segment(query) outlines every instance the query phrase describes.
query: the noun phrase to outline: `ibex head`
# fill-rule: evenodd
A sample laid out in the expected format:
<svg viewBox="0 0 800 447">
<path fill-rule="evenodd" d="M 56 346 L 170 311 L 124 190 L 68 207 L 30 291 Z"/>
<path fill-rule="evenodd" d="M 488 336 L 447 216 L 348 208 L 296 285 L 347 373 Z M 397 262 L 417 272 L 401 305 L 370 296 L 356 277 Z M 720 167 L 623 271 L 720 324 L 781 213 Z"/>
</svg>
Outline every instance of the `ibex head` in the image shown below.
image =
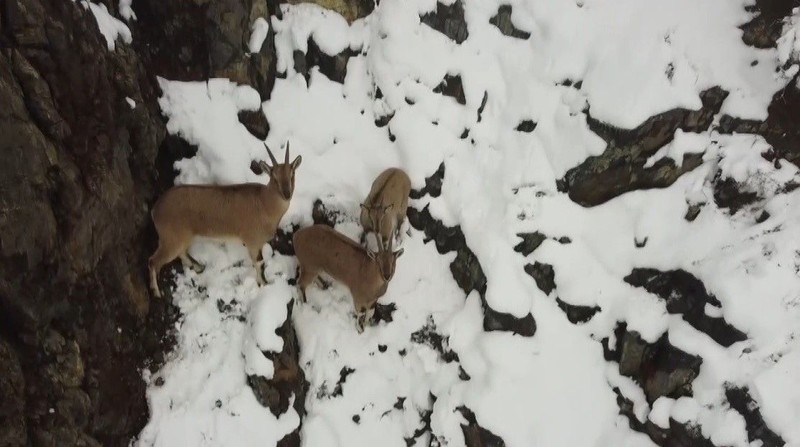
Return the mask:
<svg viewBox="0 0 800 447">
<path fill-rule="evenodd" d="M 383 280 L 387 282 L 391 280 L 394 274 L 396 265 L 396 260 L 403 254 L 404 248 L 393 253 L 393 245 L 394 239 L 390 238 L 387 246 L 379 235 L 377 238 L 378 244 L 378 252 L 372 252 L 367 250 L 369 254 L 377 263 L 382 276 Z M 382 213 L 377 222 L 373 221 L 373 224 L 380 224 L 384 216 Z"/>
<path fill-rule="evenodd" d="M 393 208 L 393 204 L 385 205 L 383 203 L 370 206 L 361 202 L 360 207 L 366 211 L 371 223 L 372 223 L 374 229 L 379 231 L 383 219 L 389 212 Z"/>
<path fill-rule="evenodd" d="M 295 172 L 302 160 L 302 156 L 297 156 L 290 164 L 289 159 L 289 142 L 287 141 L 286 146 L 285 159 L 283 164 L 278 163 L 268 146 L 264 143 L 266 149 L 272 163 L 272 167 L 263 161 L 259 161 L 259 167 L 270 176 L 271 180 L 275 182 L 279 193 L 283 199 L 288 200 L 292 197 L 295 181 Z"/>
</svg>

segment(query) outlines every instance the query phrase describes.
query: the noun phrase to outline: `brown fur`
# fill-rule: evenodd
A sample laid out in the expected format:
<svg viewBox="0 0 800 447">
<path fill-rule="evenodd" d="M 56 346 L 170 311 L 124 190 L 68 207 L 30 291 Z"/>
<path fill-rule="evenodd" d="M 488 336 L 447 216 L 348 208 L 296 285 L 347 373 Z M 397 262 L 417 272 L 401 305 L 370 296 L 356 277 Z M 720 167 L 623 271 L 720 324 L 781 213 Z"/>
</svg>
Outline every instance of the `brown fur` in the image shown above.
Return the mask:
<svg viewBox="0 0 800 447">
<path fill-rule="evenodd" d="M 399 236 L 399 232 L 406 215 L 411 185 L 408 175 L 401 168 L 389 168 L 382 172 L 374 181 L 370 192 L 362 205 L 360 220 L 364 231 L 364 236 L 371 231 L 379 234 L 385 247 L 389 242 L 390 238 Z"/>
<path fill-rule="evenodd" d="M 233 185 L 187 185 L 175 186 L 164 193 L 152 208 L 151 216 L 158 234 L 159 246 L 149 260 L 150 285 L 156 298 L 161 296 L 156 277 L 164 265 L 179 257 L 184 263 L 199 267 L 198 263 L 189 257 L 187 250 L 196 236 L 222 240 L 239 240 L 246 246 L 254 265 L 258 269 L 261 263 L 258 259 L 263 246 L 273 238 L 281 219 L 288 208 L 294 187 L 294 173 L 302 159 L 298 156 L 292 163 L 288 162 L 288 145 L 284 164 L 278 164 L 270 152 L 273 166 L 260 161 L 260 166 L 271 176 L 267 186 L 259 183 L 249 183 Z M 262 274 L 257 272 L 258 284 L 263 284 Z"/>
<path fill-rule="evenodd" d="M 395 270 L 396 260 L 402 253 L 402 249 L 397 252 L 392 252 L 391 247 L 373 254 L 348 237 L 325 225 L 313 225 L 299 230 L 293 236 L 294 248 L 300 268 L 300 275 L 297 282 L 304 303 L 306 289 L 322 271 L 347 286 L 351 292 L 358 321 L 359 332 L 363 331 L 367 311 L 372 309 L 379 297 L 384 295 Z"/>
</svg>

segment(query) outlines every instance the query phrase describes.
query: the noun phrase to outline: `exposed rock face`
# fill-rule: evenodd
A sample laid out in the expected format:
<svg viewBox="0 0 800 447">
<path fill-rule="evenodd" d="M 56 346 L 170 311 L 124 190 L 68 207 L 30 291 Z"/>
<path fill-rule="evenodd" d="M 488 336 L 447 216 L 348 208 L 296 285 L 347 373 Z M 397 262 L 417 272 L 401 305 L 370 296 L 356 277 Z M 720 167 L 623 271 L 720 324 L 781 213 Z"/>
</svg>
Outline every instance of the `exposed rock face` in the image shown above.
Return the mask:
<svg viewBox="0 0 800 447">
<path fill-rule="evenodd" d="M 347 64 L 350 57 L 358 54 L 357 52 L 347 49 L 336 55 L 332 56 L 328 55 L 321 50 L 313 39 L 309 39 L 306 53 L 296 50 L 293 55 L 295 72 L 303 74 L 308 83 L 310 79 L 311 68 L 318 67 L 320 72 L 331 80 L 340 83 L 344 83 L 347 71 Z"/>
<path fill-rule="evenodd" d="M 155 99 L 159 94 L 155 81 L 132 48 L 118 41 L 115 51 L 109 51 L 91 12 L 78 3 L 49 0 L 11 0 L 2 3 L 0 45 L 0 166 L 0 339 L 3 436 L 4 445 L 126 445 L 148 418 L 140 368 L 164 350 L 166 329 L 172 317 L 163 302 L 151 302 L 144 280 L 144 267 L 152 237 L 147 231 L 148 209 L 156 190 L 154 171 L 156 156 L 165 131 Z M 125 98 L 135 101 L 133 109 Z"/>
<path fill-rule="evenodd" d="M 666 333 L 654 343 L 647 343 L 635 332 L 628 331 L 626 323 L 621 323 L 615 331 L 616 345 L 612 351 L 607 345 L 608 341 L 604 340 L 607 360 L 618 361 L 620 374 L 633 378 L 642 385 L 649 403 L 654 402 L 658 397 L 665 396 L 675 398 L 692 395 L 691 383 L 698 374 L 703 359 L 683 352 L 671 345 Z"/>
<path fill-rule="evenodd" d="M 445 5 L 440 2 L 436 3 L 436 10 L 421 17 L 421 22 L 440 32 L 459 44 L 463 43 L 467 39 L 469 34 L 464 16 L 464 9 L 460 0 L 457 0 L 449 5 Z"/>
<path fill-rule="evenodd" d="M 520 30 L 514 26 L 511 20 L 512 10 L 512 5 L 501 5 L 498 10 L 497 14 L 490 19 L 490 23 L 494 25 L 499 29 L 501 33 L 507 36 L 520 39 L 527 39 L 532 35 L 528 32 Z"/>
<path fill-rule="evenodd" d="M 698 111 L 676 109 L 652 117 L 633 130 L 619 129 L 596 120 L 587 114 L 587 119 L 590 129 L 606 141 L 608 146 L 603 154 L 589 158 L 578 166 L 568 171 L 559 184 L 559 189 L 568 192 L 571 199 L 584 206 L 594 206 L 605 202 L 626 192 L 639 189 L 660 188 L 669 186 L 681 175 L 699 166 L 702 158 L 700 154 L 687 154 L 684 158 L 682 166 L 678 167 L 671 160 L 661 159 L 652 168 L 644 168 L 645 161 L 662 147 L 673 139 L 675 130 L 679 129 L 690 132 L 697 132 L 705 130 L 711 125 L 714 115 L 718 113 L 727 93 L 719 88 L 713 88 L 701 93 L 703 107 Z"/>
<path fill-rule="evenodd" d="M 505 443 L 503 439 L 478 424 L 474 413 L 467 408 L 462 406 L 457 409 L 464 417 L 467 421 L 467 425 L 461 425 L 465 440 L 466 447 L 505 447 Z"/>
<path fill-rule="evenodd" d="M 742 40 L 747 44 L 759 48 L 766 48 L 775 47 L 777 39 L 780 37 L 782 25 L 782 19 L 791 13 L 792 9 L 797 4 L 792 0 L 757 0 L 751 10 L 757 12 L 757 16 L 750 22 L 740 27 L 743 31 Z"/>
<path fill-rule="evenodd" d="M 786 445 L 786 442 L 766 425 L 758 405 L 752 398 L 748 390 L 744 388 L 731 387 L 726 390 L 726 398 L 732 408 L 738 412 L 744 417 L 750 443 L 760 441 L 764 447 L 777 447 Z"/>
<path fill-rule="evenodd" d="M 696 329 L 705 333 L 721 345 L 727 347 L 736 342 L 746 340 L 747 336 L 721 318 L 709 317 L 706 313 L 706 306 L 721 308 L 721 304 L 715 297 L 707 292 L 702 282 L 692 275 L 682 270 L 662 272 L 654 269 L 635 268 L 629 275 L 624 278 L 626 282 L 634 286 L 641 287 L 665 300 L 668 313 L 681 314 L 685 320 Z"/>
<path fill-rule="evenodd" d="M 187 0 L 141 0 L 134 3 L 134 8 L 139 20 L 131 24 L 134 37 L 134 46 L 153 74 L 172 80 L 201 81 L 214 77 L 226 77 L 235 82 L 252 86 L 264 97 L 269 97 L 274 80 L 274 48 L 271 29 L 260 51 L 254 54 L 246 54 L 253 22 L 260 17 L 268 21 L 270 14 L 277 14 L 277 1 L 257 0 Z"/>
<path fill-rule="evenodd" d="M 313 3 L 325 8 L 338 12 L 350 23 L 360 18 L 367 17 L 374 9 L 376 3 L 371 0 L 289 0 L 284 2 L 290 4 Z M 275 3 L 284 3 L 282 0 Z"/>
<path fill-rule="evenodd" d="M 797 124 L 798 116 L 800 116 L 800 91 L 797 87 L 798 76 L 796 77 L 783 89 L 774 95 L 768 109 L 768 118 L 764 121 L 743 120 L 725 115 L 720 118 L 719 131 L 723 133 L 751 133 L 761 135 L 773 147 L 774 151 L 770 156 L 770 160 L 776 160 L 782 158 L 800 166 L 800 128 Z"/>
</svg>

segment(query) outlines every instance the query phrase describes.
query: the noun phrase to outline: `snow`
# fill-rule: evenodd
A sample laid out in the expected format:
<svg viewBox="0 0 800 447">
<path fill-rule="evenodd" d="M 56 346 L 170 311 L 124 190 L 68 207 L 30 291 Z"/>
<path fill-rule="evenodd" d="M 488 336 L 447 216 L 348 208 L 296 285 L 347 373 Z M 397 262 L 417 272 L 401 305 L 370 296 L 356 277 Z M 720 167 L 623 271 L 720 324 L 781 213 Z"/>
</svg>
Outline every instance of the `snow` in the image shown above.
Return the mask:
<svg viewBox="0 0 800 447">
<path fill-rule="evenodd" d="M 284 280 L 292 261 L 279 255 L 264 254 L 266 261 L 286 268 L 270 277 L 272 284 L 259 289 L 246 251 L 242 246 L 199 242 L 190 249 L 191 255 L 206 266 L 206 271 L 199 275 L 189 271 L 180 277 L 175 288 L 173 301 L 183 315 L 177 326 L 178 340 L 175 348 L 164 367 L 154 375 L 145 374 L 152 417 L 133 444 L 141 446 L 167 446 L 182 445 L 205 446 L 248 446 L 258 443 L 273 445 L 299 425 L 299 417 L 293 409 L 277 418 L 259 404 L 246 382 L 246 373 L 272 377 L 272 365 L 260 351 L 280 351 L 283 342 L 273 334 L 286 316 L 286 306 L 292 295 Z"/>
<path fill-rule="evenodd" d="M 121 17 L 130 22 L 132 20 L 137 20 L 137 17 L 131 6 L 133 0 L 119 0 L 119 4 L 118 8 Z"/>
<path fill-rule="evenodd" d="M 120 39 L 125 43 L 129 45 L 132 41 L 132 35 L 130 29 L 121 21 L 111 15 L 104 4 L 100 4 L 84 1 L 83 4 L 88 6 L 93 14 L 97 23 L 99 30 L 106 40 L 109 51 L 115 50 L 117 40 Z"/>
<path fill-rule="evenodd" d="M 277 418 L 258 404 L 246 382 L 246 375 L 272 376 L 272 364 L 263 353 L 283 348 L 274 331 L 284 321 L 289 302 L 300 345 L 300 362 L 309 384 L 301 435 L 306 445 L 428 445 L 431 435 L 450 446 L 464 446 L 462 405 L 472 410 L 478 422 L 512 447 L 536 445 L 654 445 L 646 435 L 632 431 L 616 404 L 615 388 L 633 403 L 634 417 L 666 428 L 670 419 L 694 425 L 718 445 L 749 446 L 745 420 L 724 400 L 726 386 L 748 387 L 770 427 L 791 445 L 799 445 L 800 393 L 800 280 L 800 188 L 800 173 L 792 163 L 766 161 L 769 144 L 757 135 L 675 131 L 674 139 L 648 159 L 649 166 L 666 157 L 680 166 L 686 154 L 701 154 L 701 164 L 667 188 L 630 192 L 593 208 L 580 207 L 555 186 L 568 170 L 606 149 L 605 142 L 589 130 L 585 111 L 614 127 L 633 128 L 653 115 L 678 107 L 699 109 L 699 92 L 717 85 L 731 92 L 720 112 L 741 118 L 764 119 L 771 96 L 789 81 L 776 73 L 780 50 L 745 47 L 738 27 L 750 19 L 743 1 L 720 0 L 539 2 L 513 1 L 514 25 L 532 34 L 529 41 L 505 37 L 489 22 L 500 1 L 464 2 L 470 37 L 460 46 L 418 20 L 437 6 L 433 0 L 382 0 L 372 14 L 349 25 L 340 15 L 311 4 L 281 5 L 283 18 L 271 17 L 279 77 L 266 103 L 253 88 L 218 78 L 196 83 L 159 79 L 168 131 L 198 148 L 196 156 L 176 162 L 178 184 L 267 182 L 248 169 L 253 159 L 266 159 L 265 143 L 280 157 L 288 140 L 293 156 L 303 155 L 291 204 L 280 226 L 309 225 L 315 200 L 342 213 L 336 229 L 357 241 L 359 206 L 376 175 L 390 165 L 405 169 L 416 189 L 444 162 L 445 173 L 440 196 L 412 199 L 410 205 L 462 230 L 487 279 L 486 302 L 492 309 L 519 317 L 532 313 L 538 326 L 534 337 L 484 331 L 480 296 L 461 292 L 449 270 L 454 254 L 440 255 L 417 229 L 404 238 L 395 276 L 380 304 L 395 304 L 394 318 L 356 333 L 351 297 L 342 285 L 309 288 L 308 303 L 293 302 L 296 260 L 264 249 L 268 285 L 259 289 L 245 253 L 238 245 L 197 241 L 191 254 L 209 267 L 202 273 L 179 274 L 173 300 L 182 312 L 176 349 L 162 369 L 147 379 L 151 418 L 136 445 L 232 445 L 273 444 L 300 424 L 294 409 Z M 666 334 L 671 345 L 704 359 L 690 397 L 660 398 L 650 406 L 640 386 L 604 359 L 600 339 L 612 340 L 619 321 L 650 343 Z M 662 299 L 623 280 L 635 268 L 682 269 L 698 278 L 722 304 L 704 309 L 747 334 L 747 340 L 724 347 L 668 310 Z M 316 68 L 307 79 L 294 71 L 293 52 L 308 50 L 309 37 L 326 55 L 352 49 L 343 85 L 330 80 Z M 734 214 L 715 203 L 714 181 L 734 180 L 760 198 Z M 241 110 L 262 111 L 271 125 L 266 142 L 254 138 L 236 118 Z M 556 289 L 547 297 L 523 268 L 535 262 L 553 265 Z M 572 325 L 554 300 L 556 296 L 568 304 L 601 308 L 587 323 Z M 432 91 L 448 74 L 461 77 L 466 105 Z M 537 231 L 550 237 L 526 258 L 513 250 L 520 233 Z M 418 336 L 434 330 L 459 360 L 447 361 Z M 531 134 L 514 130 L 523 119 L 538 124 Z M 685 218 L 689 205 L 703 206 L 693 222 Z M 429 413 L 430 430 L 413 439 Z M 268 27 L 255 22 L 251 42 Z M 378 128 L 374 121 L 392 113 L 388 126 Z M 583 81 L 580 88 L 564 86 L 563 80 Z M 352 371 L 341 384 L 342 371 Z"/>
<path fill-rule="evenodd" d="M 269 29 L 269 23 L 262 17 L 255 18 L 256 19 L 251 27 L 251 34 L 248 47 L 250 53 L 259 53 L 264 42 L 267 37 Z"/>
</svg>

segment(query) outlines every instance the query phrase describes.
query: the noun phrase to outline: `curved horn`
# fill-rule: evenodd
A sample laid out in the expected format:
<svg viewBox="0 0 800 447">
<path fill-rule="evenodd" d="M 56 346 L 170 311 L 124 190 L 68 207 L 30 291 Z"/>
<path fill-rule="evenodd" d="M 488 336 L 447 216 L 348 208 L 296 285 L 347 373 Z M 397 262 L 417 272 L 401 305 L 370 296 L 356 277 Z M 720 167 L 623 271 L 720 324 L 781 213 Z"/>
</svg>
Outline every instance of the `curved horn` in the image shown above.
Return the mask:
<svg viewBox="0 0 800 447">
<path fill-rule="evenodd" d="M 289 142 L 288 139 L 286 144 L 285 159 L 285 164 L 289 164 L 289 157 L 290 159 L 289 150 Z"/>
<path fill-rule="evenodd" d="M 272 162 L 273 166 L 278 164 L 277 161 L 269 148 L 266 143 L 265 141 L 264 144 L 264 145 L 270 158 Z"/>
</svg>

